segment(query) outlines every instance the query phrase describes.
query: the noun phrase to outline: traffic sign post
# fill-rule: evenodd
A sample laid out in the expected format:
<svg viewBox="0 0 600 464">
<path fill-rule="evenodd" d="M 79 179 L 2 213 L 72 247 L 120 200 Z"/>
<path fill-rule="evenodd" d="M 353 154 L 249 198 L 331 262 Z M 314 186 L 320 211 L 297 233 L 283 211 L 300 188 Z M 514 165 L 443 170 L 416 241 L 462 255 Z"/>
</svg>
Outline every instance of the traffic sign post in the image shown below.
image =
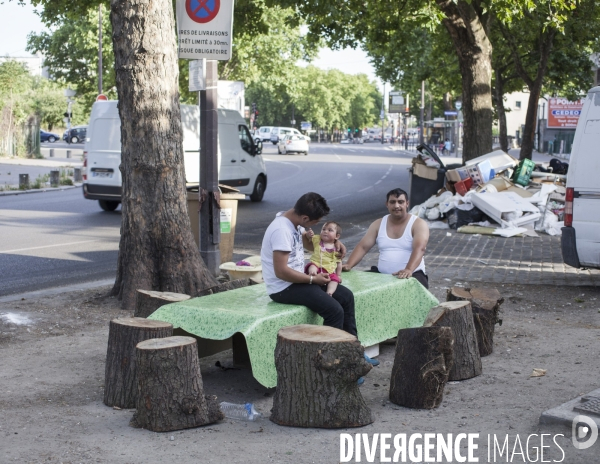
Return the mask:
<svg viewBox="0 0 600 464">
<path fill-rule="evenodd" d="M 218 119 L 217 115 L 218 101 L 218 75 L 217 60 L 229 60 L 231 56 L 233 13 L 233 0 L 177 0 L 176 7 L 179 58 L 197 60 L 195 64 L 190 66 L 190 90 L 194 89 L 199 91 L 200 120 L 200 176 L 199 197 L 200 201 L 199 228 L 199 241 L 200 253 L 209 271 L 215 276 L 219 276 L 220 254 L 219 248 L 220 238 L 220 193 L 218 185 Z"/>
</svg>

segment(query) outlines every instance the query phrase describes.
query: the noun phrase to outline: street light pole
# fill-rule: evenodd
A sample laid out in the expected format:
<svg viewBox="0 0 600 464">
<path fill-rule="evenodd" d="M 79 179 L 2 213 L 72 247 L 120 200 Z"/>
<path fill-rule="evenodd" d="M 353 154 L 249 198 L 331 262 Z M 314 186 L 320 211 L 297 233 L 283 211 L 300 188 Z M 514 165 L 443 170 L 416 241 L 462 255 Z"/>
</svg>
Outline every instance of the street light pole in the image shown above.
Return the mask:
<svg viewBox="0 0 600 464">
<path fill-rule="evenodd" d="M 421 93 L 420 114 L 420 121 L 419 140 L 419 144 L 423 144 L 424 137 L 423 139 L 424 122 L 424 113 L 425 101 L 424 97 L 425 89 L 425 82 L 426 81 L 422 80 L 421 87 Z"/>
<path fill-rule="evenodd" d="M 99 24 L 98 39 L 99 43 L 98 62 L 98 91 L 99 95 L 103 93 L 103 87 L 102 70 L 103 66 L 102 61 L 102 5 L 100 3 L 98 13 L 99 11 Z"/>
<path fill-rule="evenodd" d="M 381 119 L 381 125 L 382 129 L 381 136 L 381 142 L 383 145 L 384 141 L 384 129 L 385 109 L 385 81 L 383 84 L 382 110 L 380 115 Z"/>
</svg>

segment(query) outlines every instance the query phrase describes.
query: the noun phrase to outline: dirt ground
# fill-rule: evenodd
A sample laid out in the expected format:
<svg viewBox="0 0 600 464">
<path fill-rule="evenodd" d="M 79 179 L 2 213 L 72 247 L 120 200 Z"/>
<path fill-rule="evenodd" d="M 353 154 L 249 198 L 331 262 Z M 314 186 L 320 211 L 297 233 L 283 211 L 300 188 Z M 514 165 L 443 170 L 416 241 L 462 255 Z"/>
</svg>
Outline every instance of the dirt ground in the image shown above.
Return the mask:
<svg viewBox="0 0 600 464">
<path fill-rule="evenodd" d="M 266 417 L 251 423 L 227 420 L 209 426 L 168 433 L 155 433 L 128 426 L 133 410 L 115 410 L 102 404 L 108 321 L 112 318 L 132 315 L 119 309 L 116 299 L 107 297 L 108 287 L 0 304 L 0 463 L 156 463 L 165 462 L 192 463 L 202 462 L 223 463 L 336 463 L 340 461 L 340 434 L 413 433 L 479 433 L 479 462 L 507 462 L 506 457 L 488 461 L 487 435 L 495 434 L 502 440 L 508 435 L 511 450 L 518 434 L 524 450 L 527 436 L 541 432 L 537 422 L 543 411 L 600 387 L 600 288 L 499 285 L 498 289 L 505 298 L 502 313 L 503 325 L 497 328 L 494 354 L 483 359 L 483 374 L 477 378 L 447 384 L 443 404 L 436 410 L 409 410 L 388 402 L 388 387 L 395 347 L 389 342 L 381 346 L 380 365 L 368 374 L 361 391 L 373 413 L 374 423 L 360 429 L 332 430 L 280 427 L 268 421 L 273 392 L 257 383 L 248 370 L 225 370 L 215 367 L 215 361 L 231 366 L 231 351 L 200 360 L 206 394 L 216 394 L 221 401 L 252 402 Z M 598 462 L 599 443 L 585 451 L 576 451 L 569 438 L 558 436 L 556 441 L 564 451 L 547 439 L 544 459 L 571 464 Z M 447 286 L 456 282 L 432 283 L 431 291 L 442 301 Z M 548 369 L 545 377 L 529 378 L 533 368 Z M 534 463 L 532 447 L 540 445 L 537 435 L 529 441 L 530 459 Z M 530 462 L 517 453 L 511 462 Z"/>
</svg>

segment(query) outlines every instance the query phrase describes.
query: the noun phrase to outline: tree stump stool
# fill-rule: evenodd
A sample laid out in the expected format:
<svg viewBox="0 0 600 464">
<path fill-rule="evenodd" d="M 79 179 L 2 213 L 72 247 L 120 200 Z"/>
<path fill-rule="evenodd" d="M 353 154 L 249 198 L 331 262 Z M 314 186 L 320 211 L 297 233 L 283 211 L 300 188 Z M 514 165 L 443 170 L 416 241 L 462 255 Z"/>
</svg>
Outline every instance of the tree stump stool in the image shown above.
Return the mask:
<svg viewBox="0 0 600 464">
<path fill-rule="evenodd" d="M 502 322 L 498 317 L 501 304 L 505 301 L 496 288 L 471 288 L 453 287 L 447 291 L 447 301 L 469 301 L 471 304 L 477 336 L 479 349 L 481 358 L 487 356 L 493 352 L 493 341 L 495 325 Z"/>
<path fill-rule="evenodd" d="M 448 379 L 452 381 L 468 379 L 476 376 L 481 375 L 482 369 L 481 359 L 477 342 L 477 337 L 470 302 L 466 301 L 456 301 L 452 302 L 445 302 L 431 309 L 422 327 L 429 327 L 433 326 L 442 327 L 451 327 L 454 337 L 454 361 Z"/>
<path fill-rule="evenodd" d="M 398 333 L 393 367 L 391 376 L 389 397 L 391 402 L 406 407 L 420 409 L 432 409 L 437 407 L 441 404 L 445 385 L 448 379 L 453 363 L 453 351 L 454 337 L 451 327 L 421 327 L 415 328 L 401 329 Z"/>
<path fill-rule="evenodd" d="M 171 323 L 132 317 L 114 319 L 110 321 L 105 373 L 104 403 L 108 406 L 116 406 L 122 408 L 135 408 L 138 390 L 136 363 L 136 345 L 140 342 L 148 339 L 172 336 L 173 328 Z"/>
<path fill-rule="evenodd" d="M 189 295 L 169 292 L 164 292 L 144 290 L 138 289 L 136 297 L 136 309 L 135 307 L 134 317 L 146 318 L 162 306 L 168 304 L 187 300 L 191 298 Z"/>
<path fill-rule="evenodd" d="M 196 340 L 192 337 L 174 336 L 165 338 L 147 340 L 138 344 L 136 349 L 138 372 L 138 395 L 135 414 L 130 423 L 131 426 L 144 428 L 156 432 L 164 432 L 196 427 L 215 422 L 224 418 L 215 397 L 204 397 Z"/>
<path fill-rule="evenodd" d="M 304 324 L 281 328 L 278 333 L 275 357 L 278 380 L 270 418 L 275 424 L 302 427 L 339 428 L 364 426 L 373 422 L 370 411 L 361 395 L 357 382 L 360 377 L 366 375 L 372 367 L 364 358 L 364 349 L 356 337 L 336 328 Z"/>
</svg>

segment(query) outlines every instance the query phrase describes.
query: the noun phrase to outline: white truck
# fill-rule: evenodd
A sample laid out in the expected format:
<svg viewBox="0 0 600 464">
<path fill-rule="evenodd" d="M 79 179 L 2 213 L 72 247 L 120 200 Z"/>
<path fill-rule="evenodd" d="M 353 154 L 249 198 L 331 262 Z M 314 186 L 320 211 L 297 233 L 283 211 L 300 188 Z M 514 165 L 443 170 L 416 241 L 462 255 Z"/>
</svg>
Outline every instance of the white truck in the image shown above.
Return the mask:
<svg viewBox="0 0 600 464">
<path fill-rule="evenodd" d="M 86 199 L 98 200 L 101 208 L 106 211 L 114 211 L 121 201 L 122 176 L 119 167 L 121 162 L 120 119 L 117 107 L 117 101 L 98 101 L 93 104 L 84 150 L 83 181 L 83 194 Z M 234 187 L 244 194 L 249 195 L 251 201 L 262 201 L 267 185 L 267 176 L 265 163 L 261 155 L 262 143 L 254 141 L 243 119 L 237 111 L 228 109 L 218 109 L 218 137 L 219 183 Z M 197 186 L 199 182 L 199 146 L 200 122 L 199 107 L 190 105 L 181 105 L 186 184 L 190 186 Z"/>
<path fill-rule="evenodd" d="M 600 268 L 600 89 L 600 85 L 590 90 L 584 102 L 577 126 L 571 153 L 566 188 L 566 201 L 561 243 L 563 260 L 566 264 L 575 267 Z"/>
</svg>

